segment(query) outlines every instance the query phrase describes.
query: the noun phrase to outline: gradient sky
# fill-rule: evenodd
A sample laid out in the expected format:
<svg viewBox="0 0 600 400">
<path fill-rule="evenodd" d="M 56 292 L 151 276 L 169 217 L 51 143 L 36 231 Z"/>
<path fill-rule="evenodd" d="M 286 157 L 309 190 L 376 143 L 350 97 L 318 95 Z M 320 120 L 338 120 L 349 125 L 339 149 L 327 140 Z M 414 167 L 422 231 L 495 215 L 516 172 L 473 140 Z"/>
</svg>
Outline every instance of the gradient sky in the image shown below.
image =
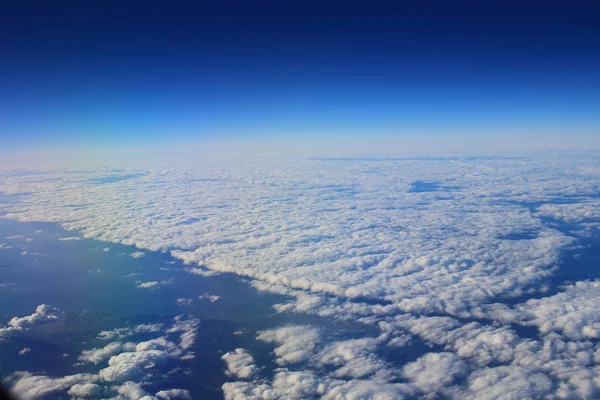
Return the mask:
<svg viewBox="0 0 600 400">
<path fill-rule="evenodd" d="M 0 145 L 9 148 L 79 145 L 102 146 L 258 138 L 363 138 L 372 136 L 436 138 L 469 135 L 480 138 L 527 137 L 542 141 L 556 136 L 579 145 L 598 145 L 600 136 L 600 2 L 481 1 L 475 2 L 398 2 L 394 5 L 374 2 L 213 2 L 219 4 L 143 1 L 126 3 L 107 1 L 38 2 L 16 1 L 4 5 L 0 17 Z"/>
</svg>

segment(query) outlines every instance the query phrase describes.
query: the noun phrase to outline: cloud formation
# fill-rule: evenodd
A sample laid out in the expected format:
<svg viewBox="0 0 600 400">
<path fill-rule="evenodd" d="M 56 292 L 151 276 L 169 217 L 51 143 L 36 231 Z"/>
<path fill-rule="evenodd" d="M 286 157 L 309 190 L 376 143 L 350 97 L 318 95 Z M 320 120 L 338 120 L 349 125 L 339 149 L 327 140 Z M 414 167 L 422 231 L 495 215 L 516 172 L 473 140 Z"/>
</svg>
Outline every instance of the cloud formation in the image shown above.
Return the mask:
<svg viewBox="0 0 600 400">
<path fill-rule="evenodd" d="M 165 251 L 184 262 L 188 273 L 203 276 L 230 273 L 248 278 L 256 289 L 290 296 L 275 308 L 280 313 L 310 314 L 353 326 L 360 325 L 370 332 L 345 337 L 313 324 L 293 324 L 260 331 L 256 339 L 273 346 L 273 360 L 279 367 L 272 374 L 254 369 L 253 356 L 243 350 L 226 349 L 225 367 L 234 381 L 222 385 L 226 398 L 401 398 L 405 397 L 490 398 L 591 398 L 600 396 L 598 370 L 600 355 L 597 342 L 600 325 L 595 310 L 599 290 L 595 281 L 577 282 L 550 291 L 551 279 L 560 266 L 561 254 L 599 232 L 598 193 L 600 174 L 596 156 L 585 153 L 532 153 L 510 158 L 469 158 L 308 160 L 304 158 L 274 158 L 170 163 L 148 166 L 143 176 L 107 186 L 89 184 L 89 177 L 107 172 L 97 168 L 80 175 L 48 171 L 48 182 L 17 175 L 7 177 L 2 186 L 5 193 L 30 193 L 18 203 L 8 205 L 4 217 L 27 221 L 55 222 L 82 233 L 83 237 L 138 247 L 131 255 L 153 251 Z M 196 334 L 195 323 L 180 319 L 164 333 L 164 341 L 111 355 L 104 375 L 121 385 L 142 375 L 145 366 L 190 357 Z M 400 364 L 385 354 L 407 351 L 422 344 L 431 350 Z M 135 326 L 101 333 L 103 340 L 118 341 L 135 334 Z M 417 181 L 436 182 L 439 191 L 414 191 Z M 103 359 L 103 346 L 86 352 L 88 359 Z M 159 288 L 161 281 L 137 282 L 140 288 Z"/>
</svg>

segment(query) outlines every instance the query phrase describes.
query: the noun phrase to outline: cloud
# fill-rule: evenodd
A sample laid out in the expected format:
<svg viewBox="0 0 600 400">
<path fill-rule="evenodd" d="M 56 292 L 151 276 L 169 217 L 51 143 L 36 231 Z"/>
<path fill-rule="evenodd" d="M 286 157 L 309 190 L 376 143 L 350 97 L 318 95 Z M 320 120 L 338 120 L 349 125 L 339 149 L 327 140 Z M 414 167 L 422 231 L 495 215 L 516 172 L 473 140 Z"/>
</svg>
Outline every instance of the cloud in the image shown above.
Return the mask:
<svg viewBox="0 0 600 400">
<path fill-rule="evenodd" d="M 351 378 L 355 379 L 364 378 L 377 374 L 380 378 L 387 379 L 391 373 L 388 369 L 388 365 L 378 357 L 375 353 L 378 344 L 378 340 L 373 338 L 361 338 L 334 342 L 328 345 L 321 351 L 315 355 L 315 361 L 317 365 L 322 366 L 334 367 L 332 375 L 337 378 Z"/>
<path fill-rule="evenodd" d="M 416 392 L 408 385 L 400 383 L 393 383 L 377 380 L 339 380 L 317 375 L 311 371 L 290 371 L 286 369 L 278 369 L 275 373 L 272 381 L 230 382 L 225 383 L 222 387 L 226 400 L 247 399 L 282 399 L 301 400 L 311 398 L 318 398 L 330 400 L 347 399 L 366 399 L 393 400 L 409 398 Z"/>
<path fill-rule="evenodd" d="M 190 305 L 192 304 L 193 300 L 194 299 L 188 298 L 178 298 L 176 301 L 177 305 L 183 306 Z"/>
<path fill-rule="evenodd" d="M 101 387 L 96 384 L 92 383 L 79 383 L 72 386 L 67 392 L 68 395 L 75 399 L 96 398 L 100 396 L 102 392 Z"/>
<path fill-rule="evenodd" d="M 107 345 L 102 348 L 96 348 L 88 350 L 83 350 L 81 354 L 78 358 L 82 363 L 89 363 L 98 364 L 108 359 L 114 355 L 124 351 L 130 351 L 135 350 L 136 346 L 134 343 L 130 342 L 124 343 L 118 342 L 114 342 Z"/>
<path fill-rule="evenodd" d="M 132 327 L 120 328 L 116 328 L 112 330 L 101 331 L 98 336 L 98 339 L 105 340 L 119 340 L 141 333 L 155 333 L 160 332 L 164 330 L 163 324 L 142 324 Z"/>
<path fill-rule="evenodd" d="M 53 393 L 60 391 L 64 391 L 77 384 L 88 383 L 99 379 L 92 374 L 79 374 L 71 375 L 59 378 L 52 378 L 41 375 L 36 375 L 26 372 L 15 372 L 7 377 L 3 382 L 9 385 L 9 391 L 16 397 L 21 400 L 27 400 L 41 398 Z"/>
<path fill-rule="evenodd" d="M 245 349 L 239 348 L 225 354 L 221 358 L 226 362 L 227 368 L 226 374 L 244 379 L 252 378 L 258 372 L 258 368 L 255 364 L 254 359 Z"/>
<path fill-rule="evenodd" d="M 175 324 L 166 332 L 170 333 L 181 332 L 180 338 L 179 345 L 182 349 L 186 350 L 194 345 L 197 334 L 197 329 L 199 320 L 191 318 L 192 319 L 187 319 L 182 316 L 178 316 L 174 318 Z"/>
<path fill-rule="evenodd" d="M 429 393 L 436 393 L 442 388 L 451 384 L 458 377 L 466 375 L 468 371 L 467 364 L 453 353 L 428 353 L 415 361 L 404 366 L 402 370 L 404 376 L 412 381 L 422 392 Z"/>
<path fill-rule="evenodd" d="M 52 307 L 48 305 L 42 304 L 37 307 L 35 313 L 25 317 L 14 317 L 9 321 L 9 325 L 16 328 L 25 328 L 29 327 L 33 325 L 57 321 L 62 318 L 63 314 L 61 310 Z"/>
<path fill-rule="evenodd" d="M 176 399 L 191 400 L 192 398 L 189 391 L 188 390 L 180 389 L 171 389 L 167 390 L 162 390 L 158 392 L 157 392 L 155 396 L 159 399 L 163 399 L 168 400 Z"/>
<path fill-rule="evenodd" d="M 116 388 L 119 394 L 117 397 L 118 400 L 138 400 L 142 399 L 147 400 L 152 400 L 152 397 L 142 388 L 141 384 L 135 382 L 129 381 L 124 383 Z"/>
<path fill-rule="evenodd" d="M 552 380 L 542 373 L 526 368 L 495 367 L 479 371 L 470 376 L 467 384 L 469 389 L 464 394 L 464 399 L 508 399 L 543 398 L 552 394 L 553 390 L 553 384 Z"/>
<path fill-rule="evenodd" d="M 72 236 L 70 237 L 63 237 L 57 239 L 60 241 L 77 241 L 83 239 L 80 237 Z"/>
<path fill-rule="evenodd" d="M 26 354 L 30 352 L 32 350 L 28 347 L 26 347 L 22 349 L 18 352 L 19 356 L 25 355 Z"/>
<path fill-rule="evenodd" d="M 257 340 L 263 341 L 269 343 L 274 343 L 279 346 L 275 348 L 274 352 L 277 357 L 276 360 L 277 364 L 282 365 L 301 362 L 306 360 L 312 355 L 315 348 L 320 339 L 319 329 L 309 326 L 286 326 L 280 328 L 258 332 Z"/>
<path fill-rule="evenodd" d="M 186 360 L 194 355 L 186 349 L 192 345 L 195 338 L 198 320 L 185 318 L 181 316 L 173 319 L 173 323 L 169 329 L 160 324 L 147 324 L 101 332 L 100 338 L 105 339 L 121 338 L 139 333 L 160 333 L 164 335 L 154 339 L 138 342 L 112 342 L 103 347 L 83 350 L 79 357 L 79 362 L 75 367 L 81 367 L 85 362 L 100 366 L 96 373 L 77 374 L 60 377 L 52 377 L 21 371 L 9 375 L 4 382 L 15 396 L 24 399 L 42 398 L 53 393 L 66 393 L 75 399 L 106 397 L 121 399 L 157 400 L 162 399 L 190 399 L 191 395 L 187 390 L 178 388 L 161 390 L 153 396 L 142 388 L 151 380 L 167 377 L 161 367 L 166 366 L 171 368 L 174 363 Z M 169 340 L 174 336 L 180 340 L 176 341 Z M 117 397 L 111 397 L 114 392 Z"/>
<path fill-rule="evenodd" d="M 573 339 L 600 338 L 600 314 L 598 308 L 600 301 L 600 280 L 591 282 L 580 282 L 567 286 L 564 291 L 552 296 L 539 299 L 532 299 L 515 307 L 514 320 L 524 325 L 533 325 L 538 327 L 541 333 L 558 332 Z"/>
<path fill-rule="evenodd" d="M 209 295 L 208 293 L 202 294 L 204 295 L 199 296 L 200 301 L 201 300 L 205 299 L 213 303 L 217 301 L 221 300 L 221 296 L 217 295 Z"/>
<path fill-rule="evenodd" d="M 137 251 L 130 254 L 130 257 L 135 258 L 141 258 L 145 257 L 145 252 L 139 251 Z"/>
<path fill-rule="evenodd" d="M 276 312 L 312 314 L 341 325 L 340 331 L 353 326 L 352 338 L 304 324 L 278 327 L 260 332 L 257 339 L 274 345 L 274 361 L 281 367 L 271 376 L 252 381 L 228 382 L 223 386 L 226 395 L 262 398 L 387 398 L 446 396 L 450 398 L 552 397 L 598 397 L 597 344 L 596 288 L 593 282 L 581 282 L 547 293 L 565 250 L 572 249 L 583 236 L 597 235 L 599 226 L 597 193 L 599 185 L 597 159 L 586 152 L 535 152 L 516 159 L 481 158 L 318 161 L 296 158 L 254 158 L 187 165 L 157 164 L 140 180 L 125 180 L 116 187 L 85 184 L 84 173 L 66 176 L 59 171 L 48 171 L 48 182 L 37 182 L 18 175 L 3 180 L 4 193 L 30 193 L 17 203 L 7 205 L 4 218 L 32 221 L 56 222 L 89 238 L 135 246 L 140 252 L 163 251 L 184 262 L 188 273 L 202 276 L 229 273 L 248 278 L 254 288 L 290 297 L 276 306 Z M 180 350 L 166 361 L 190 357 L 198 325 L 181 317 L 164 337 Z M 113 374 L 126 379 L 128 368 L 135 371 L 154 362 L 148 354 L 117 358 Z M 431 353 L 397 366 L 382 355 L 392 350 L 391 346 L 406 346 L 396 350 L 410 354 L 414 346 L 430 346 Z M 435 182 L 442 190 L 421 193 L 411 190 L 416 181 Z M 111 341 L 135 334 L 132 328 L 100 334 Z M 147 349 L 139 353 L 156 351 L 171 355 L 175 349 Z M 10 325 L 0 331 L 2 336 L 18 328 Z M 161 281 L 136 283 L 158 288 Z M 216 180 L 189 179 L 199 174 Z M 538 328 L 539 336 L 521 326 Z M 448 367 L 444 378 L 437 365 Z M 70 207 L 74 200 L 85 207 Z M 532 294 L 538 299 L 524 302 Z"/>
<path fill-rule="evenodd" d="M 136 285 L 137 288 L 148 289 L 157 289 L 163 286 L 168 285 L 172 283 L 172 281 L 168 280 L 164 280 L 159 282 L 160 281 L 139 282 L 137 286 Z"/>
<path fill-rule="evenodd" d="M 33 314 L 23 317 L 14 317 L 9 321 L 7 326 L 0 328 L 0 339 L 4 338 L 21 331 L 28 329 L 34 325 L 48 323 L 58 321 L 64 317 L 64 313 L 60 310 L 44 304 L 38 306 Z"/>
</svg>

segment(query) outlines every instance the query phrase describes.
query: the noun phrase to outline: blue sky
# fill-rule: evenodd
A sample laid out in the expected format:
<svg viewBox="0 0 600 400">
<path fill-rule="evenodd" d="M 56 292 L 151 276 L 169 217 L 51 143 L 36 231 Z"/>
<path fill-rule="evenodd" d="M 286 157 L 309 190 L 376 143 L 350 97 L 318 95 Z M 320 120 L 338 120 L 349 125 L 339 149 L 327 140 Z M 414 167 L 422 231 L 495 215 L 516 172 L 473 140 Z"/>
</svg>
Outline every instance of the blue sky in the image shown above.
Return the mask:
<svg viewBox="0 0 600 400">
<path fill-rule="evenodd" d="M 3 146 L 12 148 L 180 143 L 208 140 L 338 138 L 352 140 L 375 136 L 389 138 L 418 137 L 422 139 L 467 134 L 495 140 L 502 136 L 539 139 L 570 136 L 575 144 L 597 146 L 600 133 L 600 100 L 599 7 L 591 2 L 572 3 L 504 2 L 500 4 L 457 3 L 452 5 L 436 2 L 413 6 L 373 4 L 368 7 L 357 2 L 286 5 L 271 3 L 212 5 L 175 5 L 162 2 L 74 4 L 58 7 L 40 4 L 36 7 L 11 5 L 0 18 L 1 50 L 5 57 L 0 69 L 0 132 Z"/>
</svg>

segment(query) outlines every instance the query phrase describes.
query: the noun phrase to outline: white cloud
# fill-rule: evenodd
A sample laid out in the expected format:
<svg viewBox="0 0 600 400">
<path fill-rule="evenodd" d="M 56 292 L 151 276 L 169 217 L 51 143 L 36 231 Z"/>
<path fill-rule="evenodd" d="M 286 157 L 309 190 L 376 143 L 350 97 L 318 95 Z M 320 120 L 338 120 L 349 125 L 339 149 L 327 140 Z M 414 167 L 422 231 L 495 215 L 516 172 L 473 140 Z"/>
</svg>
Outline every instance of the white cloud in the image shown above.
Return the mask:
<svg viewBox="0 0 600 400">
<path fill-rule="evenodd" d="M 145 252 L 139 251 L 137 251 L 130 254 L 130 257 L 135 258 L 141 258 L 145 257 Z"/>
<path fill-rule="evenodd" d="M 101 395 L 102 391 L 101 387 L 96 384 L 92 383 L 79 383 L 74 385 L 68 390 L 67 394 L 76 399 L 97 398 Z"/>
<path fill-rule="evenodd" d="M 72 236 L 70 237 L 62 237 L 57 240 L 61 241 L 77 241 L 83 239 L 80 237 Z"/>
<path fill-rule="evenodd" d="M 164 390 L 157 392 L 155 396 L 159 399 L 163 399 L 168 400 L 176 399 L 191 400 L 192 398 L 189 391 L 184 389 L 170 389 L 168 390 Z"/>
<path fill-rule="evenodd" d="M 183 306 L 190 305 L 193 303 L 193 299 L 189 298 L 178 298 L 176 301 L 177 305 Z"/>
<path fill-rule="evenodd" d="M 108 362 L 108 367 L 101 369 L 99 375 L 103 380 L 111 382 L 122 382 L 141 377 L 147 373 L 150 368 L 164 364 L 167 360 L 179 358 L 183 353 L 181 348 L 176 344 L 162 337 L 160 338 L 138 343 L 134 349 L 111 356 Z"/>
<path fill-rule="evenodd" d="M 567 286 L 564 291 L 552 296 L 539 299 L 532 299 L 515 307 L 514 320 L 525 325 L 534 325 L 538 327 L 541 333 L 558 332 L 573 339 L 594 338 L 600 338 L 600 313 L 598 308 L 600 303 L 600 281 L 592 282 L 578 282 L 573 285 Z"/>
<path fill-rule="evenodd" d="M 429 393 L 437 393 L 440 389 L 453 383 L 456 378 L 467 374 L 468 369 L 467 364 L 453 353 L 428 353 L 417 360 L 404 366 L 402 370 L 405 377 L 411 380 L 422 392 Z"/>
<path fill-rule="evenodd" d="M 153 400 L 148 394 L 142 387 L 140 383 L 132 382 L 133 381 L 128 381 L 120 385 L 116 389 L 119 394 L 117 397 L 117 400 L 138 400 L 142 399 L 147 400 Z"/>
<path fill-rule="evenodd" d="M 83 237 L 137 247 L 138 252 L 165 251 L 187 264 L 185 271 L 202 276 L 228 272 L 248 278 L 256 289 L 290 296 L 290 301 L 275 306 L 278 312 L 309 313 L 353 326 L 363 324 L 377 327 L 380 332 L 359 335 L 347 340 L 309 326 L 289 326 L 261 332 L 257 339 L 275 344 L 274 359 L 281 367 L 293 364 L 294 372 L 283 368 L 257 382 L 230 382 L 223 386 L 227 396 L 269 398 L 396 398 L 442 394 L 451 398 L 538 397 L 555 394 L 567 398 L 599 396 L 595 344 L 599 321 L 593 310 L 597 295 L 596 283 L 578 283 L 548 297 L 548 282 L 559 267 L 562 252 L 577 243 L 574 236 L 597 235 L 599 226 L 597 193 L 600 182 L 597 159 L 586 153 L 532 153 L 517 159 L 486 159 L 351 161 L 332 162 L 294 158 L 246 158 L 233 161 L 190 161 L 149 166 L 143 179 L 121 181 L 118 187 L 85 184 L 80 175 L 49 171 L 47 183 L 16 175 L 3 180 L 3 193 L 32 193 L 7 206 L 4 218 L 61 223 L 66 228 L 80 231 Z M 380 346 L 407 346 L 396 350 L 406 351 L 421 341 L 443 350 L 438 356 L 427 355 L 403 367 L 393 366 L 379 355 Z M 196 324 L 181 318 L 166 336 L 181 352 L 178 359 L 188 356 L 196 336 Z M 450 189 L 433 192 L 412 192 L 414 181 L 436 182 Z M 118 360 L 124 372 L 145 365 L 138 354 Z M 512 324 L 537 327 L 543 335 L 538 338 L 528 338 Z M 131 328 L 100 334 L 109 341 L 134 334 Z M 503 301 L 533 294 L 542 298 L 510 307 Z M 437 364 L 449 366 L 447 376 L 441 378 Z M 18 328 L 11 325 L 0 329 L 0 337 Z M 158 288 L 161 281 L 136 283 Z M 568 229 L 556 224 L 561 221 L 570 225 Z M 87 207 L 68 207 L 76 202 Z"/>
<path fill-rule="evenodd" d="M 286 326 L 280 328 L 258 332 L 257 340 L 278 344 L 274 351 L 277 357 L 276 362 L 281 365 L 301 362 L 307 360 L 313 353 L 316 346 L 320 339 L 320 335 L 318 329 L 310 326 Z"/>
<path fill-rule="evenodd" d="M 64 313 L 60 310 L 44 304 L 36 307 L 36 311 L 32 314 L 24 317 L 14 317 L 8 322 L 8 326 L 0 328 L 0 339 L 5 338 L 11 335 L 29 328 L 32 326 L 39 324 L 54 322 L 64 317 Z"/>
<path fill-rule="evenodd" d="M 252 378 L 258 371 L 258 368 L 255 364 L 254 359 L 250 353 L 246 349 L 239 348 L 232 351 L 228 352 L 221 357 L 226 363 L 227 367 L 226 373 L 229 375 L 244 379 Z"/>
<path fill-rule="evenodd" d="M 28 347 L 26 347 L 22 349 L 17 353 L 21 356 L 26 354 L 30 352 L 32 350 Z"/>
<path fill-rule="evenodd" d="M 66 390 L 74 385 L 82 383 L 91 383 L 99 378 L 91 374 L 79 374 L 71 375 L 59 378 L 52 378 L 41 375 L 36 375 L 26 372 L 15 372 L 7 377 L 4 382 L 9 385 L 9 391 L 16 397 L 21 400 L 29 400 L 41 398 L 53 393 Z"/>
<path fill-rule="evenodd" d="M 221 300 L 221 296 L 217 295 L 209 295 L 208 293 L 202 294 L 204 295 L 199 296 L 200 301 L 201 300 L 205 299 L 213 303 L 217 301 Z"/>
<path fill-rule="evenodd" d="M 164 281 L 159 281 L 139 282 L 138 280 L 137 288 L 148 289 L 157 289 L 163 286 L 168 285 L 172 283 L 170 280 L 162 280 Z"/>
<path fill-rule="evenodd" d="M 33 325 L 38 324 L 52 322 L 59 320 L 63 315 L 62 311 L 56 308 L 54 308 L 48 305 L 42 304 L 36 308 L 35 313 L 28 316 L 22 317 L 14 317 L 9 321 L 9 325 L 16 328 L 26 328 Z"/>
<path fill-rule="evenodd" d="M 163 324 L 141 324 L 133 327 L 120 328 L 116 328 L 112 330 L 102 331 L 98 334 L 98 339 L 105 340 L 120 340 L 133 335 L 141 333 L 154 333 L 161 332 L 164 328 Z"/>
<path fill-rule="evenodd" d="M 135 349 L 136 345 L 131 342 L 124 343 L 118 342 L 114 342 L 107 345 L 102 348 L 96 348 L 88 350 L 83 350 L 81 354 L 78 358 L 82 363 L 89 363 L 98 364 L 108 359 L 114 355 L 124 351 L 131 351 Z"/>
<path fill-rule="evenodd" d="M 179 345 L 182 349 L 186 350 L 194 345 L 197 334 L 197 329 L 199 320 L 195 319 L 186 319 L 182 316 L 178 316 L 174 318 L 175 322 L 174 326 L 167 331 L 168 333 L 181 332 Z"/>
</svg>

